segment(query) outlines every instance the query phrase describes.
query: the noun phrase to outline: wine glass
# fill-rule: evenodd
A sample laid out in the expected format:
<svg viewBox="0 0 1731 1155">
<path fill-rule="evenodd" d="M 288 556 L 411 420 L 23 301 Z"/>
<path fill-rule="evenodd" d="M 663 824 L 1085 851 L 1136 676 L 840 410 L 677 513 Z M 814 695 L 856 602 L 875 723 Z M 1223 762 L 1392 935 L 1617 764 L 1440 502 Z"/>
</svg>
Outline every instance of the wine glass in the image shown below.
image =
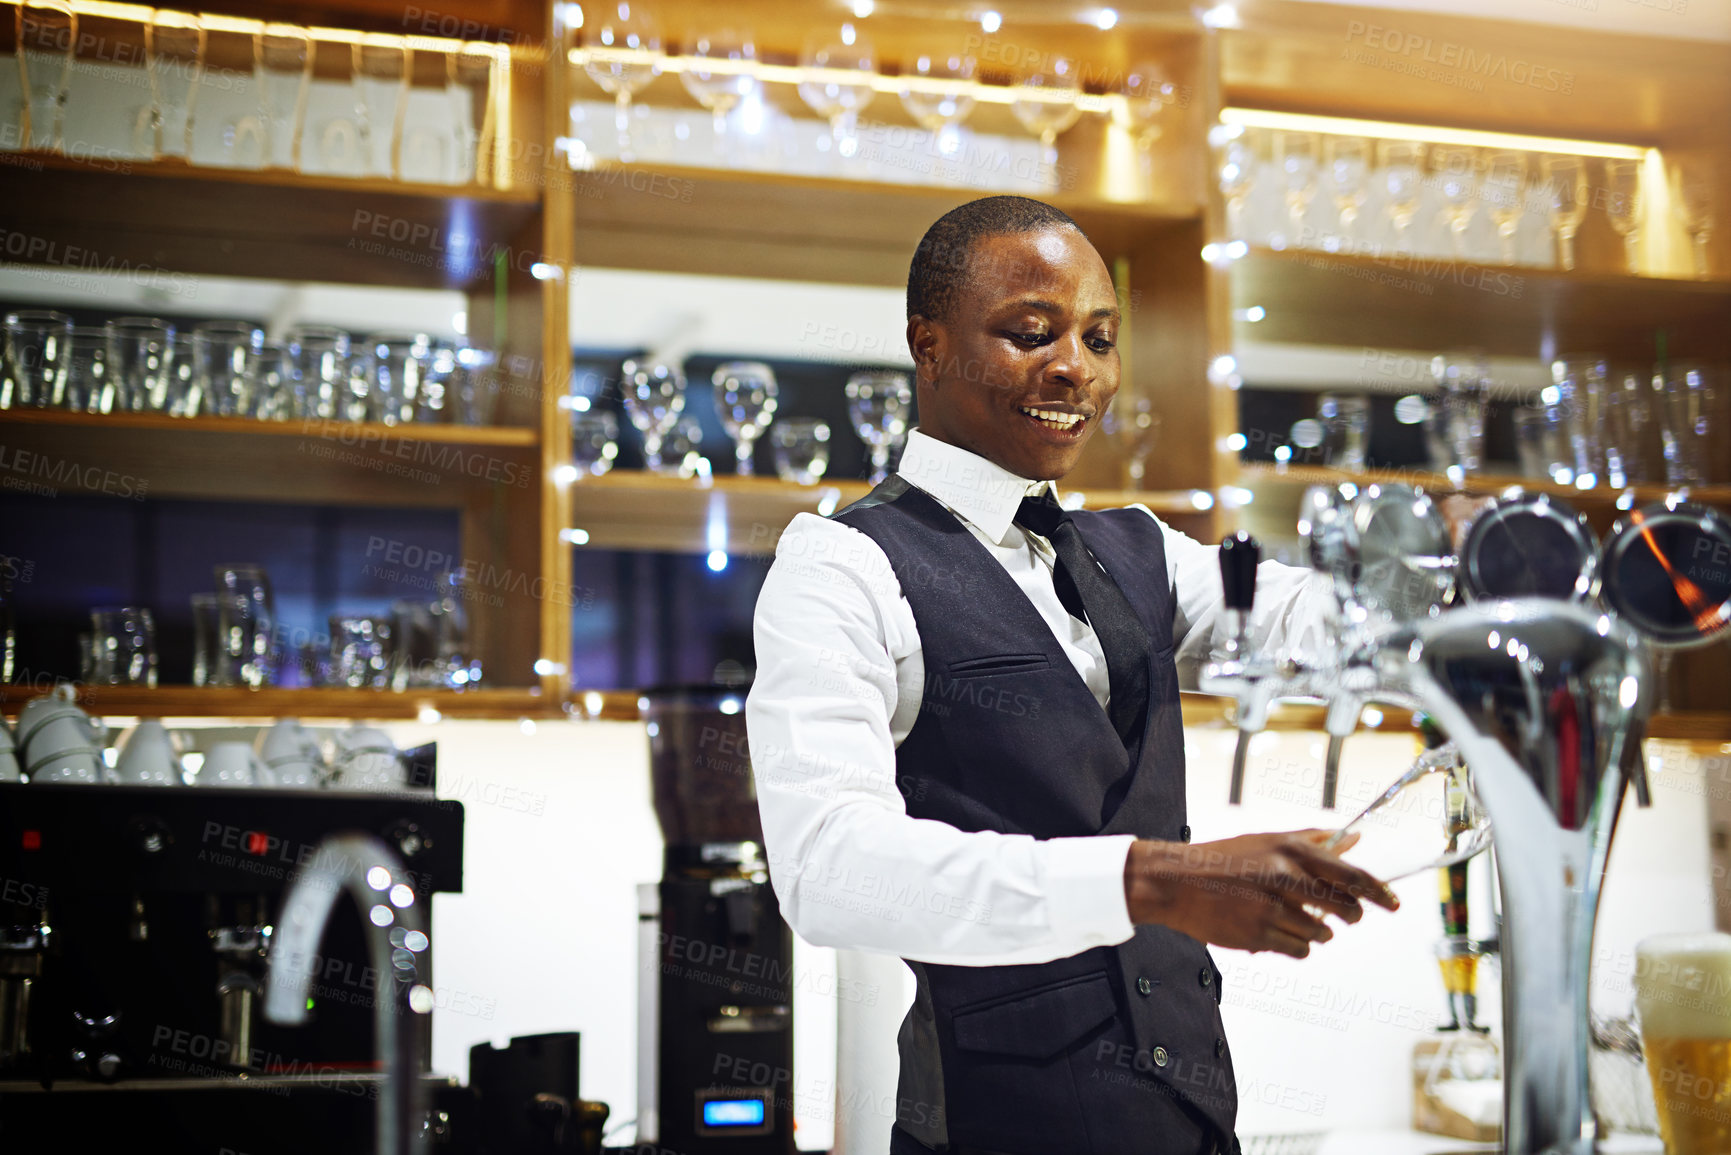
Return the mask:
<svg viewBox="0 0 1731 1155">
<path fill-rule="evenodd" d="M 1379 156 L 1390 219 L 1395 231 L 1395 249 L 1400 249 L 1404 240 L 1409 251 L 1408 231 L 1416 216 L 1422 191 L 1422 169 L 1426 148 L 1421 142 L 1385 141 L 1379 144 Z"/>
<path fill-rule="evenodd" d="M 1325 148 L 1325 167 L 1326 183 L 1333 198 L 1338 216 L 1340 233 L 1339 242 L 1343 244 L 1350 240 L 1359 213 L 1367 197 L 1370 156 L 1368 142 L 1362 137 L 1329 136 Z"/>
<path fill-rule="evenodd" d="M 621 0 L 603 8 L 596 18 L 592 41 L 587 48 L 585 71 L 598 86 L 615 97 L 620 161 L 634 160 L 629 131 L 631 98 L 659 75 L 662 46 L 656 22 L 638 5 Z"/>
<path fill-rule="evenodd" d="M 773 370 L 762 362 L 734 361 L 717 366 L 712 377 L 715 405 L 724 429 L 735 444 L 737 476 L 754 476 L 753 454 L 756 441 L 766 429 L 777 408 L 778 388 Z"/>
<path fill-rule="evenodd" d="M 206 35 L 199 16 L 157 9 L 147 26 L 147 67 L 151 98 L 147 121 L 150 134 L 143 150 L 156 159 L 168 156 L 186 157 L 190 153 L 194 108 L 201 78 Z"/>
<path fill-rule="evenodd" d="M 973 95 L 958 91 L 935 92 L 905 88 L 900 93 L 901 103 L 915 121 L 934 135 L 939 151 L 946 156 L 957 152 L 960 144 L 959 127 L 973 110 L 976 100 Z M 914 63 L 910 74 L 923 78 L 955 82 L 959 85 L 973 81 L 977 64 L 973 58 L 955 54 L 946 56 L 921 54 Z"/>
<path fill-rule="evenodd" d="M 78 15 L 66 0 L 21 0 L 16 10 L 18 66 L 23 96 L 24 148 L 59 152 L 64 150 L 64 116 L 78 35 Z"/>
<path fill-rule="evenodd" d="M 699 37 L 686 54 L 698 60 L 727 62 L 724 69 L 716 69 L 700 65 L 686 68 L 680 75 L 684 88 L 713 115 L 715 152 L 726 153 L 726 117 L 750 90 L 754 78 L 743 67 L 756 60 L 754 45 L 748 35 L 727 28 Z"/>
<path fill-rule="evenodd" d="M 1232 238 L 1242 239 L 1244 235 L 1244 207 L 1254 183 L 1257 167 L 1257 157 L 1247 135 L 1241 131 L 1224 142 L 1222 150 L 1222 159 L 1218 174 L 1218 184 L 1227 208 L 1227 231 Z"/>
<path fill-rule="evenodd" d="M 1165 109 L 1177 101 L 1177 87 L 1164 67 L 1150 60 L 1133 65 L 1127 72 L 1120 90 L 1121 100 L 1113 106 L 1113 121 L 1130 134 L 1138 150 L 1145 150 L 1162 134 Z"/>
<path fill-rule="evenodd" d="M 1624 238 L 1627 270 L 1631 275 L 1640 273 L 1638 243 L 1643 201 L 1640 183 L 1641 161 L 1607 159 L 1604 163 L 1604 176 L 1608 199 L 1606 210 L 1609 221 L 1614 230 Z"/>
<path fill-rule="evenodd" d="M 1452 741 L 1424 751 L 1405 773 L 1321 844 L 1322 849 L 1333 850 L 1350 836 L 1359 835 L 1357 845 L 1346 850 L 1354 863 L 1386 882 L 1463 862 L 1486 849 L 1491 843 L 1491 821 L 1471 784 L 1471 777 Z M 1425 817 L 1427 824 L 1435 814 L 1444 820 L 1434 823 L 1435 839 L 1414 838 L 1409 823 L 1400 821 L 1404 812 Z"/>
<path fill-rule="evenodd" d="M 663 468 L 662 447 L 667 434 L 678 424 L 686 402 L 686 378 L 678 367 L 658 361 L 642 362 L 632 359 L 622 364 L 622 396 L 628 418 L 643 437 L 646 470 L 659 473 Z"/>
<path fill-rule="evenodd" d="M 1501 248 L 1501 261 L 1504 266 L 1516 264 L 1516 233 L 1524 211 L 1526 158 L 1524 153 L 1513 151 L 1499 151 L 1491 154 L 1488 159 L 1482 194 L 1489 207 L 1488 214 L 1497 231 Z"/>
<path fill-rule="evenodd" d="M 1589 196 L 1585 165 L 1581 158 L 1568 156 L 1546 156 L 1541 160 L 1541 171 L 1546 193 L 1546 202 L 1552 227 L 1557 237 L 1560 267 L 1567 272 L 1575 268 L 1574 239 L 1586 212 Z"/>
<path fill-rule="evenodd" d="M 1075 101 L 1079 93 L 1079 70 L 1071 60 L 1060 56 L 1051 58 L 1050 67 L 1022 79 L 1019 97 L 1012 102 L 1011 111 L 1023 128 L 1040 138 L 1043 147 L 1042 162 L 1049 167 L 1057 165 L 1056 137 L 1076 123 L 1081 112 Z"/>
<path fill-rule="evenodd" d="M 1305 237 L 1303 220 L 1318 188 L 1318 161 L 1319 139 L 1316 133 L 1302 132 L 1284 132 L 1276 136 L 1276 161 L 1281 174 L 1282 188 L 1290 223 L 1290 234 L 1287 246 L 1301 245 Z"/>
<path fill-rule="evenodd" d="M 869 449 L 872 470 L 869 481 L 875 486 L 887 479 L 890 456 L 897 443 L 906 437 L 913 399 L 913 392 L 906 373 L 887 370 L 868 370 L 851 374 L 845 386 L 850 421 L 856 433 Z"/>
<path fill-rule="evenodd" d="M 1450 229 L 1452 252 L 1456 259 L 1464 258 L 1465 234 L 1477 209 L 1478 189 L 1477 168 L 1475 151 L 1469 148 L 1448 147 L 1435 150 L 1432 155 L 1435 166 L 1438 186 L 1444 201 L 1442 214 Z"/>
<path fill-rule="evenodd" d="M 1705 278 L 1709 275 L 1708 243 L 1714 223 L 1711 175 L 1701 164 L 1686 161 L 1679 164 L 1676 212 L 1692 242 L 1694 275 Z"/>
<path fill-rule="evenodd" d="M 837 39 L 817 39 L 810 42 L 801 57 L 805 68 L 825 70 L 832 74 L 824 78 L 803 80 L 798 87 L 799 95 L 814 112 L 828 120 L 835 148 L 841 157 L 852 157 L 858 153 L 857 116 L 874 98 L 875 90 L 871 82 L 876 70 L 875 56 L 869 42 L 859 36 L 851 24 L 843 24 Z"/>
</svg>

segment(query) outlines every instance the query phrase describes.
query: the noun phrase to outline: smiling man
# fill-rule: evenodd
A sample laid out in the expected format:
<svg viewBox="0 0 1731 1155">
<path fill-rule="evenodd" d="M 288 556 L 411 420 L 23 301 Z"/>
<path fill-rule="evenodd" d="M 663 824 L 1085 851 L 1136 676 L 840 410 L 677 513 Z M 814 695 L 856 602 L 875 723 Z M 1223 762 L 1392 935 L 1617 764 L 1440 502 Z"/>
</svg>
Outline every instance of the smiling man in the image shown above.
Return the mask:
<svg viewBox="0 0 1731 1155">
<path fill-rule="evenodd" d="M 1065 513 L 1051 490 L 1076 462 L 1120 386 L 1120 313 L 1104 261 L 1065 213 L 1024 197 L 986 197 L 945 214 L 922 239 L 909 270 L 907 340 L 916 365 L 920 421 L 896 475 L 830 520 L 801 514 L 786 530 L 756 608 L 757 675 L 746 714 L 773 883 L 785 918 L 809 942 L 898 954 L 915 973 L 917 996 L 901 1031 L 894 1155 L 1227 1155 L 1235 1151 L 1236 1083 L 1218 1009 L 1221 977 L 1204 944 L 1301 956 L 1333 935 L 1323 916 L 1358 921 L 1363 897 L 1392 909 L 1395 898 L 1379 882 L 1318 848 L 1316 832 L 1256 835 L 1190 845 L 1179 690 L 1206 658 L 1224 621 L 1216 552 L 1168 528 L 1145 508 Z M 1305 571 L 1264 563 L 1252 632 L 1258 649 L 1317 625 L 1326 594 Z"/>
</svg>

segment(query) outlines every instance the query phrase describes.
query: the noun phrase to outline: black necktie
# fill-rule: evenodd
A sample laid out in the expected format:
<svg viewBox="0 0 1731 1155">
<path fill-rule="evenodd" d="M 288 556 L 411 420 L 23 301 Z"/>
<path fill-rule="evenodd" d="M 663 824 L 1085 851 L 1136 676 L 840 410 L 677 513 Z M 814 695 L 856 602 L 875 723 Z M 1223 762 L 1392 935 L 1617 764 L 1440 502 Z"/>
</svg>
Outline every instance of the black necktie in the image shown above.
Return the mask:
<svg viewBox="0 0 1731 1155">
<path fill-rule="evenodd" d="M 1049 489 L 1040 496 L 1022 500 L 1015 522 L 1049 540 L 1057 557 L 1053 579 L 1060 600 L 1069 613 L 1093 626 L 1104 653 L 1109 680 L 1108 714 L 1126 747 L 1134 746 L 1148 694 L 1149 637 L 1139 617 L 1112 578 L 1104 572 L 1087 549 L 1068 513 L 1060 507 Z"/>
</svg>

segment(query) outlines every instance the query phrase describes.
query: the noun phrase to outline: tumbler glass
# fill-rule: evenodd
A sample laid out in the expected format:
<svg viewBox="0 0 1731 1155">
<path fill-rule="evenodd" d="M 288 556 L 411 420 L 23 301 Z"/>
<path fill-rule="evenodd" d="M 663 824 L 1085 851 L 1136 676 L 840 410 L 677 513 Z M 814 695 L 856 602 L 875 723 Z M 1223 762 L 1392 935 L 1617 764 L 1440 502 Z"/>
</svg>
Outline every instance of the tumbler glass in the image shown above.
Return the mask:
<svg viewBox="0 0 1731 1155">
<path fill-rule="evenodd" d="M 265 420 L 286 420 L 291 416 L 297 390 L 293 361 L 286 346 L 278 343 L 266 342 L 261 346 L 255 364 L 255 385 L 252 411 L 246 415 Z"/>
<path fill-rule="evenodd" d="M 1649 373 L 1637 370 L 1625 370 L 1612 373 L 1606 396 L 1606 434 L 1605 453 L 1608 484 L 1618 487 L 1650 480 L 1650 460 L 1646 448 L 1653 424 Z"/>
<path fill-rule="evenodd" d="M 830 427 L 824 421 L 808 418 L 788 418 L 778 422 L 769 430 L 777 475 L 782 480 L 812 486 L 820 481 L 827 469 L 830 452 Z"/>
<path fill-rule="evenodd" d="M 494 77 L 494 53 L 491 46 L 467 42 L 447 53 L 447 99 L 450 105 L 456 143 L 455 184 L 490 184 L 490 159 L 497 117 Z"/>
<path fill-rule="evenodd" d="M 868 447 L 871 463 L 870 482 L 875 486 L 886 479 L 892 450 L 907 436 L 913 401 L 913 391 L 906 373 L 886 370 L 869 370 L 855 373 L 849 377 L 845 387 L 849 418 L 857 435 Z"/>
<path fill-rule="evenodd" d="M 170 381 L 170 362 L 174 330 L 165 320 L 148 317 L 120 317 L 108 321 L 105 326 L 108 360 L 114 395 L 114 408 L 123 411 L 162 412 L 166 406 Z"/>
<path fill-rule="evenodd" d="M 81 412 L 109 413 L 118 408 L 113 363 L 104 331 L 100 329 L 75 327 L 72 331 L 68 369 L 63 390 L 55 400 L 55 407 Z"/>
<path fill-rule="evenodd" d="M 294 395 L 290 407 L 293 416 L 303 418 L 336 418 L 345 391 L 350 353 L 350 335 L 341 329 L 321 326 L 301 326 L 289 331 L 287 345 L 294 372 Z"/>
<path fill-rule="evenodd" d="M 1330 467 L 1354 471 L 1365 470 L 1370 421 L 1369 399 L 1362 395 L 1326 393 L 1319 396 L 1318 417 L 1323 428 L 1325 461 Z"/>
<path fill-rule="evenodd" d="M 16 10 L 17 56 L 20 81 L 23 88 L 27 149 L 64 152 L 64 119 L 78 33 L 78 15 L 65 0 L 21 0 Z"/>
<path fill-rule="evenodd" d="M 1485 418 L 1490 375 L 1488 359 L 1481 350 L 1466 350 L 1437 355 L 1432 362 L 1432 374 L 1441 391 L 1439 432 L 1445 455 L 1443 470 L 1452 476 L 1479 473 L 1483 463 Z"/>
<path fill-rule="evenodd" d="M 254 34 L 255 76 L 259 94 L 259 109 L 265 132 L 264 162 L 266 167 L 300 170 L 301 150 L 313 64 L 313 43 L 308 29 L 286 24 L 268 24 Z"/>
<path fill-rule="evenodd" d="M 366 339 L 365 348 L 369 355 L 364 365 L 370 389 L 369 405 L 371 419 L 391 424 L 413 421 L 428 376 L 432 369 L 434 351 L 431 339 L 425 334 L 399 334 L 374 334 Z"/>
<path fill-rule="evenodd" d="M 1714 371 L 1703 363 L 1678 361 L 1668 364 L 1664 370 L 1661 400 L 1661 431 L 1667 485 L 1699 485 L 1709 481 L 1708 451 L 1712 426 L 1711 411 L 1714 399 Z"/>
<path fill-rule="evenodd" d="M 395 655 L 395 631 L 392 619 L 387 616 L 347 615 L 330 615 L 330 684 L 351 688 L 385 689 L 390 686 Z"/>
<path fill-rule="evenodd" d="M 502 371 L 493 352 L 470 347 L 457 350 L 453 380 L 448 387 L 453 419 L 456 423 L 469 426 L 487 425 L 491 419 L 502 383 Z"/>
<path fill-rule="evenodd" d="M 193 652 L 192 685 L 200 687 L 219 684 L 218 680 L 221 663 L 219 652 L 219 599 L 216 593 L 194 593 L 190 598 L 193 629 Z"/>
<path fill-rule="evenodd" d="M 139 685 L 153 687 L 157 686 L 157 658 L 153 615 L 147 607 L 105 606 L 92 610 L 92 645 L 91 682 L 103 685 Z"/>
<path fill-rule="evenodd" d="M 5 317 L 5 360 L 15 388 L 11 407 L 45 407 L 57 404 L 64 391 L 70 359 L 71 316 L 51 310 L 23 310 L 9 313 Z"/>
<path fill-rule="evenodd" d="M 1604 455 L 1607 367 L 1605 358 L 1597 354 L 1569 354 L 1557 357 L 1551 364 L 1552 381 L 1567 432 L 1568 459 L 1576 488 L 1589 489 L 1597 485 L 1605 478 Z"/>
<path fill-rule="evenodd" d="M 254 407 L 257 360 L 264 346 L 264 330 L 249 321 L 219 320 L 198 324 L 193 331 L 194 376 L 200 403 L 199 413 L 223 416 L 242 416 L 251 414 Z"/>
<path fill-rule="evenodd" d="M 216 685 L 261 687 L 274 684 L 274 602 L 268 577 L 263 568 L 250 562 L 215 566 L 214 570 L 217 602 Z"/>
<path fill-rule="evenodd" d="M 1559 407 L 1542 405 L 1515 408 L 1511 413 L 1520 475 L 1528 478 L 1556 480 L 1566 482 L 1572 478 L 1572 469 L 1566 460 L 1564 427 Z"/>
<path fill-rule="evenodd" d="M 439 677 L 430 684 L 441 684 L 456 689 L 474 686 L 481 682 L 483 674 L 481 663 L 471 652 L 469 619 L 467 608 L 474 597 L 469 570 L 460 569 L 440 574 L 438 580 L 440 596 L 427 605 L 433 621 Z"/>
<path fill-rule="evenodd" d="M 168 359 L 168 381 L 164 409 L 170 415 L 179 417 L 194 416 L 202 411 L 202 391 L 197 372 L 197 360 L 192 335 L 177 333 L 171 341 Z"/>
<path fill-rule="evenodd" d="M 409 84 L 407 50 L 399 44 L 363 42 L 352 45 L 352 69 L 363 154 L 366 166 L 365 175 L 395 179 L 399 175 L 402 131 Z"/>
<path fill-rule="evenodd" d="M 151 96 L 148 118 L 149 137 L 147 150 L 155 160 L 167 157 L 186 158 L 190 152 L 196 100 L 200 88 L 207 35 L 198 16 L 159 9 L 153 13 L 148 27 L 148 72 Z"/>
<path fill-rule="evenodd" d="M 610 412 L 592 410 L 572 413 L 573 463 L 581 475 L 600 476 L 612 469 L 618 450 L 618 418 Z"/>
</svg>

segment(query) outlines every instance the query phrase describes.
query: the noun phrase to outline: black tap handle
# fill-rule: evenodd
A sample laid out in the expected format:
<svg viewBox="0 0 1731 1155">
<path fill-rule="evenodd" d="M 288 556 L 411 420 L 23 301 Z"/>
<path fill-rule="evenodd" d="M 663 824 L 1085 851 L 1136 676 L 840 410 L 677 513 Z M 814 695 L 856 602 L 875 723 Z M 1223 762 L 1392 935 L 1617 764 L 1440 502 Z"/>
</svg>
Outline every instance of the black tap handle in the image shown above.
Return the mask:
<svg viewBox="0 0 1731 1155">
<path fill-rule="evenodd" d="M 1219 551 L 1219 557 L 1226 609 L 1250 611 L 1254 602 L 1257 569 L 1260 559 L 1260 546 L 1253 537 L 1241 531 L 1223 539 Z"/>
</svg>

